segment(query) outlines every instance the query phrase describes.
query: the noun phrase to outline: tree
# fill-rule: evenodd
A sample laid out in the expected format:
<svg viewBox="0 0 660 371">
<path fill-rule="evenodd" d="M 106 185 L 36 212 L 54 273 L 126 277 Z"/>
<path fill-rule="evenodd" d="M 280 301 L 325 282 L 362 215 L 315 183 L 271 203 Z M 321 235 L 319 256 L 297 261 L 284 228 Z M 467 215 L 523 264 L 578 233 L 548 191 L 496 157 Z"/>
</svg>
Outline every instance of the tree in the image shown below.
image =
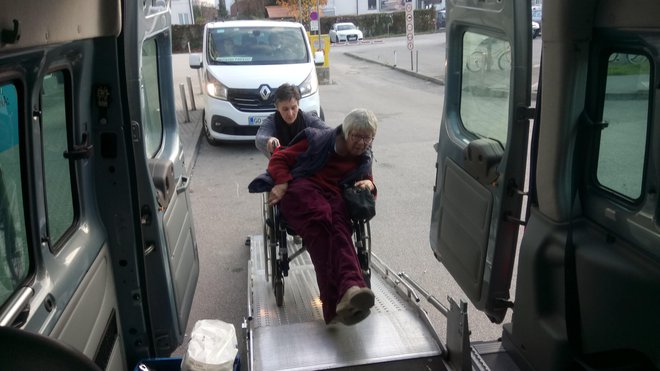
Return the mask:
<svg viewBox="0 0 660 371">
<path fill-rule="evenodd" d="M 204 24 L 210 22 L 227 19 L 230 18 L 226 8 L 225 0 L 220 0 L 217 8 L 211 5 L 207 2 L 203 2 L 200 0 L 193 0 L 193 12 L 196 25 L 197 24 Z"/>
<path fill-rule="evenodd" d="M 237 0 L 235 4 L 237 5 L 238 15 L 238 19 L 263 19 L 265 14 L 264 1 L 262 0 Z"/>
<path fill-rule="evenodd" d="M 217 15 L 219 19 L 228 19 L 229 14 L 228 14 L 226 6 L 225 0 L 219 0 L 218 6 L 218 10 Z"/>
<path fill-rule="evenodd" d="M 288 9 L 290 14 L 294 16 L 297 20 L 304 24 L 308 24 L 310 19 L 310 12 L 327 4 L 327 0 L 276 0 L 277 4 Z"/>
</svg>

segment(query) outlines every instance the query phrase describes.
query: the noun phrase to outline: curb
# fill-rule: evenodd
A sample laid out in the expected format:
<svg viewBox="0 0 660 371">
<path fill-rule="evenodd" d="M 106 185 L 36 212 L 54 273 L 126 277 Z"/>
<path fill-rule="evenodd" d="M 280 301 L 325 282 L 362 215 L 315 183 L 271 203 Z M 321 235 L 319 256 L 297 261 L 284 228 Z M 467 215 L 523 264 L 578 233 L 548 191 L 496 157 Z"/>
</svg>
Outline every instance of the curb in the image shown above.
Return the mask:
<svg viewBox="0 0 660 371">
<path fill-rule="evenodd" d="M 394 70 L 414 77 L 434 83 L 440 85 L 445 85 L 444 80 L 431 77 L 427 76 L 411 71 L 394 66 L 367 58 L 351 53 L 345 51 L 344 55 L 360 60 L 390 68 Z"/>
<path fill-rule="evenodd" d="M 192 175 L 192 171 L 196 163 L 197 158 L 201 142 L 204 135 L 203 133 L 204 129 L 203 124 L 204 126 L 204 110 L 203 110 L 199 119 L 201 122 L 199 133 L 194 143 L 193 148 L 192 155 L 190 161 L 188 165 L 187 173 L 190 177 Z"/>
</svg>

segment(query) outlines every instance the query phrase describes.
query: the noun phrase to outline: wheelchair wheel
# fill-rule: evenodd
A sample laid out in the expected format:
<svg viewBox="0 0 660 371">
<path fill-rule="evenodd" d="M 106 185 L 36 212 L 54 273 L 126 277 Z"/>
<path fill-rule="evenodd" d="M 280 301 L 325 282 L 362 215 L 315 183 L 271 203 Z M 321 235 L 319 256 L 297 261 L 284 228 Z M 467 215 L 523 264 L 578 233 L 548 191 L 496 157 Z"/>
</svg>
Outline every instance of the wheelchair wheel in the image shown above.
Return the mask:
<svg viewBox="0 0 660 371">
<path fill-rule="evenodd" d="M 282 307 L 284 302 L 284 281 L 281 277 L 274 282 L 274 290 L 276 301 L 276 303 L 278 307 Z"/>
<path fill-rule="evenodd" d="M 271 241 L 272 227 L 272 207 L 268 205 L 267 193 L 262 193 L 262 216 L 263 228 L 262 233 L 263 239 L 264 267 L 266 280 L 270 280 L 269 269 L 269 249 Z"/>
<path fill-rule="evenodd" d="M 271 271 L 272 283 L 277 305 L 279 307 L 283 306 L 284 300 L 284 277 L 288 275 L 287 234 L 281 219 L 279 210 L 276 206 L 269 209 L 272 211 L 272 240 L 270 244 L 271 264 Z"/>
<path fill-rule="evenodd" d="M 354 246 L 355 244 L 358 259 L 362 272 L 364 280 L 368 287 L 371 287 L 370 281 L 371 273 L 370 267 L 371 249 L 370 226 L 368 221 L 360 220 L 352 220 L 354 236 Z"/>
</svg>

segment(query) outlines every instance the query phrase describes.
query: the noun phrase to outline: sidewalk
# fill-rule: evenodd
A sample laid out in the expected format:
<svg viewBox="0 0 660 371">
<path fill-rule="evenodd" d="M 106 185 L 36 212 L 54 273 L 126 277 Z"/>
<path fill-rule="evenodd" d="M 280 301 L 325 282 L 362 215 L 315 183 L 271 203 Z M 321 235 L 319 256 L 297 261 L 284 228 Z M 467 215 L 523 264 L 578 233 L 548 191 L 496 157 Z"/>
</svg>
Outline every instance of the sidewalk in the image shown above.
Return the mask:
<svg viewBox="0 0 660 371">
<path fill-rule="evenodd" d="M 188 62 L 188 54 L 174 54 L 172 57 L 174 90 L 176 110 L 176 116 L 179 129 L 179 134 L 184 153 L 186 174 L 191 175 L 197 156 L 199 145 L 202 139 L 203 111 L 203 97 L 201 93 L 197 71 L 190 68 Z M 188 107 L 188 122 L 181 97 L 181 93 L 180 84 L 183 84 Z M 196 108 L 193 112 L 187 81 L 190 76 Z"/>
<path fill-rule="evenodd" d="M 415 47 L 412 53 L 407 48 L 406 38 L 403 36 L 364 41 L 360 44 L 334 44 L 332 47 L 350 57 L 391 68 L 396 71 L 444 86 L 446 47 L 445 32 L 437 32 L 437 33 L 418 35 L 415 40 Z"/>
</svg>

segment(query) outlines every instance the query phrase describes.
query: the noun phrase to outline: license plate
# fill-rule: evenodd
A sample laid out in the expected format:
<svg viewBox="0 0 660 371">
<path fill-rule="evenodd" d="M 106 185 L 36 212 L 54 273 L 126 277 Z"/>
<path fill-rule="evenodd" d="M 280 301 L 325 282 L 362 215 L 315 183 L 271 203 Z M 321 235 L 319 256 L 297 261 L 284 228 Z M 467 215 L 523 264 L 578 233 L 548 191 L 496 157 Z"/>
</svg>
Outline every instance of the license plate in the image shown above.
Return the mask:
<svg viewBox="0 0 660 371">
<path fill-rule="evenodd" d="M 248 122 L 250 126 L 257 125 L 262 125 L 263 121 L 269 116 L 250 116 Z"/>
<path fill-rule="evenodd" d="M 349 36 L 351 35 L 347 36 L 347 40 L 349 41 L 353 40 L 357 40 L 357 35 Z"/>
</svg>

